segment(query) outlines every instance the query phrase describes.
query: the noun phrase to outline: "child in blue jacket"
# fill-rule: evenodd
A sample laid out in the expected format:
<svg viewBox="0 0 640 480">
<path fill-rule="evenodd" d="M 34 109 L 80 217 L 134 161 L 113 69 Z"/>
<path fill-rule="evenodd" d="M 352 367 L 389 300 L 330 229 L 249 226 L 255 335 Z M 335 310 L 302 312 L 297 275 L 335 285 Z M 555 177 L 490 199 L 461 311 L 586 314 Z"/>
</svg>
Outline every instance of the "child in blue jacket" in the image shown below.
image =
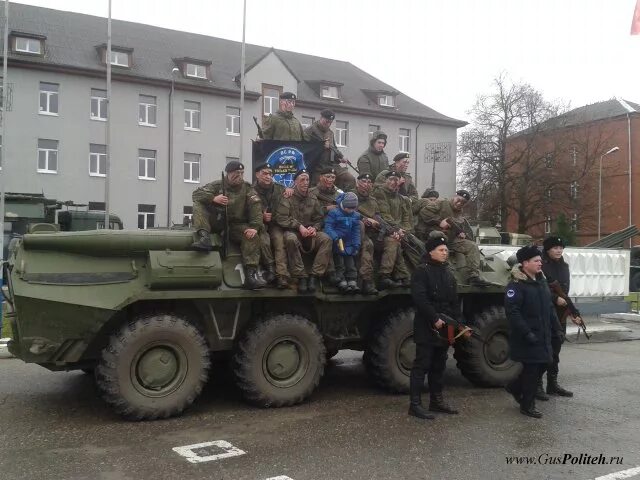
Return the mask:
<svg viewBox="0 0 640 480">
<path fill-rule="evenodd" d="M 360 226 L 361 215 L 356 210 L 358 206 L 358 199 L 356 194 L 352 192 L 347 192 L 339 195 L 336 199 L 337 208 L 330 210 L 325 218 L 324 231 L 333 241 L 333 255 L 338 283 L 338 289 L 343 293 L 358 293 L 356 258 L 361 247 Z"/>
</svg>

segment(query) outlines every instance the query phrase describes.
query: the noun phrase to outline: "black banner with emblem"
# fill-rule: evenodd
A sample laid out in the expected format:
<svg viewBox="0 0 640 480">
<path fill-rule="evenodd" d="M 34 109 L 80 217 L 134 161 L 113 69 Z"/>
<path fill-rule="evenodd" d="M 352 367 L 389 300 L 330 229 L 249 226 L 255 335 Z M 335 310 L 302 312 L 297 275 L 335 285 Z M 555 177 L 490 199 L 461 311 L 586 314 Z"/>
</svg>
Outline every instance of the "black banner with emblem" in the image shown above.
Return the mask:
<svg viewBox="0 0 640 480">
<path fill-rule="evenodd" d="M 274 177 L 274 181 L 288 187 L 293 186 L 293 176 L 298 170 L 311 168 L 323 152 L 324 146 L 322 142 L 287 141 L 275 140 L 263 140 L 261 141 L 253 141 L 252 148 L 252 170 L 258 165 L 266 162 L 273 169 Z"/>
</svg>

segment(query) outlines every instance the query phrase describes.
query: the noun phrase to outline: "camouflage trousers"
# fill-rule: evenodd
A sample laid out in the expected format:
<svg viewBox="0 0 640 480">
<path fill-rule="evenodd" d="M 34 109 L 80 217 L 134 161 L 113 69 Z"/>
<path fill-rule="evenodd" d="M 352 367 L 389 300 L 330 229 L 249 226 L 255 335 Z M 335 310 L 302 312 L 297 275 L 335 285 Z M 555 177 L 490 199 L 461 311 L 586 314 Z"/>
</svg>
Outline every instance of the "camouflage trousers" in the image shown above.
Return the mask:
<svg viewBox="0 0 640 480">
<path fill-rule="evenodd" d="M 304 238 L 297 232 L 287 231 L 284 234 L 284 240 L 291 276 L 297 278 L 305 278 L 307 275 L 302 257 L 302 253 L 314 253 L 315 255 L 311 271 L 311 275 L 318 276 L 322 276 L 327 272 L 327 268 L 332 259 L 332 242 L 330 237 L 324 232 L 317 232 L 316 236 Z"/>
<path fill-rule="evenodd" d="M 231 241 L 237 244 L 240 244 L 241 254 L 243 260 L 243 264 L 247 267 L 252 267 L 257 268 L 260 260 L 261 247 L 260 242 L 260 238 L 258 234 L 249 240 L 244 234 L 247 225 L 229 225 L 229 237 Z"/>
<path fill-rule="evenodd" d="M 464 265 L 456 268 L 464 275 L 465 279 L 479 275 L 481 259 L 481 254 L 476 243 L 468 239 L 464 239 L 457 237 L 451 242 L 449 246 L 452 253 L 462 254 L 465 260 Z"/>
<path fill-rule="evenodd" d="M 356 180 L 354 176 L 349 172 L 348 168 L 343 167 L 339 165 L 333 164 L 330 166 L 336 171 L 336 175 L 335 186 L 343 191 L 354 191 L 356 186 Z M 320 176 L 319 172 L 324 166 L 320 165 L 312 172 L 311 177 L 311 185 L 316 185 L 318 182 Z"/>
<path fill-rule="evenodd" d="M 359 275 L 362 280 L 373 281 L 374 275 L 374 246 L 373 242 L 366 234 L 364 225 L 361 221 L 361 237 L 362 243 L 359 255 Z"/>
<path fill-rule="evenodd" d="M 224 227 L 222 223 L 223 219 L 222 215 L 224 211 L 222 207 L 216 207 L 212 204 L 205 204 L 201 202 L 193 202 L 193 210 L 192 223 L 193 227 L 196 231 L 202 229 L 212 233 L 221 233 Z"/>
<path fill-rule="evenodd" d="M 284 240 L 284 232 L 276 223 L 271 222 L 266 229 L 260 232 L 261 258 L 262 264 L 266 267 L 275 264 L 276 275 L 287 278 L 290 276 L 288 269 L 287 257 Z"/>
<path fill-rule="evenodd" d="M 410 274 L 402 254 L 401 243 L 390 236 L 385 236 L 380 242 L 375 238 L 374 245 L 376 251 L 381 252 L 380 267 L 378 271 L 380 275 L 387 276 L 391 276 L 398 279 L 403 278 L 409 278 Z"/>
</svg>

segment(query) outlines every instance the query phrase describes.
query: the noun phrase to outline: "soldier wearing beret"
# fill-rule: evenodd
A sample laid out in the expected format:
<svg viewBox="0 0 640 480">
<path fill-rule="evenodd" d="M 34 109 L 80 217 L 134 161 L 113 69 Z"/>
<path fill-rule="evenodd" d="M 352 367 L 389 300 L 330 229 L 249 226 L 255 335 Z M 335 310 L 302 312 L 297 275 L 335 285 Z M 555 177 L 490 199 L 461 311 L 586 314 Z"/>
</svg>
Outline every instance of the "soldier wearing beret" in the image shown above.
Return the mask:
<svg viewBox="0 0 640 480">
<path fill-rule="evenodd" d="M 212 231 L 220 232 L 228 227 L 228 236 L 231 241 L 240 244 L 241 251 L 245 272 L 245 288 L 251 289 L 262 288 L 267 284 L 257 273 L 257 269 L 260 259 L 260 241 L 258 233 L 263 227 L 261 203 L 260 199 L 249 183 L 243 180 L 244 166 L 240 161 L 230 161 L 225 168 L 226 175 L 223 180 L 217 180 L 195 190 L 192 195 L 193 203 L 193 226 L 196 230 L 192 246 L 193 250 L 208 251 L 212 249 L 210 235 Z"/>
<path fill-rule="evenodd" d="M 335 167 L 327 166 L 319 170 L 318 175 L 319 175 L 317 185 L 310 189 L 310 194 L 316 196 L 322 206 L 324 214 L 337 207 L 336 200 L 341 191 L 337 188 L 335 184 L 337 176 Z"/>
<path fill-rule="evenodd" d="M 265 119 L 262 129 L 264 139 L 291 141 L 305 141 L 306 137 L 303 131 L 303 127 L 293 113 L 297 96 L 291 92 L 283 92 L 279 97 L 279 110 Z"/>
<path fill-rule="evenodd" d="M 521 362 L 523 367 L 519 377 L 507 385 L 506 389 L 520 405 L 520 412 L 524 415 L 541 419 L 542 413 L 536 409 L 535 400 L 537 385 L 552 358 L 551 337 L 558 335 L 560 326 L 553 307 L 551 293 L 542 271 L 542 261 L 539 249 L 532 244 L 519 249 L 516 254 L 519 263 L 511 271 L 512 279 L 505 289 L 505 311 L 510 325 L 509 336 L 510 358 L 517 362 Z"/>
<path fill-rule="evenodd" d="M 570 288 L 570 273 L 569 266 L 565 261 L 563 255 L 565 245 L 561 237 L 555 236 L 550 236 L 544 240 L 542 257 L 543 263 L 542 269 L 548 283 L 558 282 L 563 292 L 568 295 Z M 552 339 L 553 359 L 547 370 L 547 383 L 546 394 L 570 397 L 574 394 L 559 385 L 557 380 L 559 371 L 559 356 L 562 344 L 564 334 L 566 334 L 566 323 L 568 306 L 566 301 L 552 291 L 552 300 L 559 320 L 563 335 L 554 336 Z M 544 393 L 542 389 L 542 378 L 538 386 L 538 398 Z M 578 323 L 571 317 L 573 322 Z"/>
<path fill-rule="evenodd" d="M 416 355 L 410 375 L 410 400 L 409 415 L 424 419 L 435 418 L 422 405 L 421 394 L 426 374 L 428 378 L 430 397 L 429 410 L 449 414 L 455 414 L 459 412 L 445 403 L 443 397 L 443 376 L 447 360 L 448 342 L 439 333 L 445 326 L 445 322 L 440 318 L 440 314 L 445 314 L 461 322 L 462 316 L 457 291 L 456 281 L 447 264 L 448 255 L 447 240 L 443 235 L 430 238 L 425 245 L 427 253 L 425 261 L 414 270 L 411 282 L 411 291 L 415 309 L 413 338 L 416 345 Z"/>
<path fill-rule="evenodd" d="M 308 139 L 318 141 L 324 142 L 324 151 L 316 161 L 309 164 L 311 172 L 311 180 L 312 184 L 317 183 L 321 170 L 328 168 L 334 168 L 336 176 L 336 185 L 341 189 L 346 191 L 355 189 L 355 178 L 351 175 L 346 167 L 341 165 L 344 161 L 344 156 L 337 147 L 334 134 L 330 127 L 335 117 L 334 112 L 328 109 L 320 111 L 320 119 L 316 121 L 305 130 L 305 134 Z"/>
<path fill-rule="evenodd" d="M 413 182 L 411 175 L 407 173 L 410 162 L 410 154 L 406 152 L 396 154 L 392 163 L 375 178 L 376 185 L 382 185 L 385 181 L 385 174 L 391 170 L 398 172 L 402 175 L 400 179 L 398 192 L 402 195 L 409 198 L 414 206 L 418 201 L 418 192 Z"/>
<path fill-rule="evenodd" d="M 361 173 L 370 173 L 375 180 L 381 171 L 387 169 L 389 161 L 384 149 L 387 143 L 387 135 L 381 131 L 375 131 L 369 141 L 370 145 L 366 151 L 362 153 L 358 160 L 357 165 L 358 171 Z"/>
</svg>

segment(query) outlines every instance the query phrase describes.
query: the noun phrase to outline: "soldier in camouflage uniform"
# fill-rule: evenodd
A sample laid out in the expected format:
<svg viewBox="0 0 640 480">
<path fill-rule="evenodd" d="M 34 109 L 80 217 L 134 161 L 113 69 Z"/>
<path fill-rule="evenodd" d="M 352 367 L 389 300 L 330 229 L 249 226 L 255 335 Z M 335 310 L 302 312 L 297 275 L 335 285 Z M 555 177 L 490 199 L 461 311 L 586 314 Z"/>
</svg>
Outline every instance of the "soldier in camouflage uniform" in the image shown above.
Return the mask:
<svg viewBox="0 0 640 480">
<path fill-rule="evenodd" d="M 294 192 L 291 198 L 286 198 L 281 201 L 276 212 L 276 223 L 285 230 L 284 237 L 290 271 L 292 276 L 298 279 L 298 289 L 299 293 L 316 292 L 318 278 L 326 274 L 327 268 L 332 257 L 332 242 L 329 236 L 321 231 L 323 224 L 323 214 L 321 206 L 316 197 L 309 192 L 309 173 L 305 170 L 299 170 L 294 177 Z M 302 257 L 301 252 L 309 253 L 314 252 L 315 256 L 310 276 L 306 272 Z"/>
<path fill-rule="evenodd" d="M 386 181 L 384 185 L 374 189 L 373 194 L 380 211 L 380 217 L 391 227 L 396 230 L 390 236 L 400 243 L 412 229 L 411 220 L 411 213 L 408 202 L 403 196 L 398 193 L 399 182 L 401 177 L 399 173 L 390 170 L 386 175 Z M 398 254 L 393 264 L 391 263 L 392 255 L 388 256 L 385 265 L 381 261 L 379 287 L 383 289 L 396 287 L 398 283 L 403 287 L 410 287 L 410 273 L 402 255 Z M 391 270 L 395 280 L 390 279 L 388 274 Z"/>
<path fill-rule="evenodd" d="M 362 153 L 357 162 L 357 167 L 360 174 L 365 173 L 369 173 L 375 179 L 380 172 L 388 167 L 389 161 L 384 149 L 387 142 L 387 135 L 381 131 L 375 131 L 369 141 L 370 145 L 366 151 Z"/>
<path fill-rule="evenodd" d="M 430 233 L 434 231 L 440 231 L 445 233 L 450 251 L 464 255 L 465 263 L 462 267 L 458 267 L 463 273 L 468 284 L 479 286 L 487 286 L 491 284 L 480 276 L 481 253 L 476 243 L 466 237 L 465 233 L 459 230 L 455 225 L 460 225 L 464 221 L 463 212 L 464 205 L 472 198 L 467 190 L 458 190 L 453 198 L 436 200 L 423 206 L 418 214 L 418 224 L 416 231 L 420 238 L 426 241 Z"/>
<path fill-rule="evenodd" d="M 334 134 L 330 127 L 336 115 L 330 110 L 326 109 L 321 111 L 321 117 L 306 129 L 305 133 L 308 139 L 317 141 L 324 142 L 325 147 L 323 152 L 311 168 L 311 181 L 313 185 L 318 182 L 320 174 L 324 169 L 331 168 L 335 170 L 336 178 L 335 184 L 343 191 L 352 191 L 355 187 L 355 178 L 351 175 L 346 167 L 339 164 L 343 163 L 344 156 L 338 149 L 335 140 Z"/>
<path fill-rule="evenodd" d="M 336 199 L 342 192 L 335 186 L 336 177 L 336 170 L 332 167 L 325 167 L 318 172 L 319 176 L 317 185 L 310 189 L 309 193 L 316 196 L 323 209 L 323 214 L 326 215 L 332 209 L 337 208 Z"/>
<path fill-rule="evenodd" d="M 303 141 L 307 140 L 300 123 L 293 113 L 297 96 L 291 92 L 283 92 L 279 98 L 279 110 L 265 119 L 262 129 L 264 139 L 292 141 Z"/>
<path fill-rule="evenodd" d="M 284 233 L 281 227 L 276 224 L 274 216 L 282 199 L 290 197 L 293 191 L 273 181 L 273 171 L 267 163 L 262 163 L 255 168 L 256 176 L 256 181 L 253 187 L 262 202 L 262 216 L 264 227 L 259 233 L 261 245 L 261 258 L 266 271 L 265 279 L 269 284 L 276 280 L 277 288 L 282 289 L 287 288 L 289 275 L 284 240 Z"/>
<path fill-rule="evenodd" d="M 211 250 L 210 232 L 215 231 L 221 232 L 227 227 L 229 239 L 233 242 L 240 244 L 242 258 L 246 273 L 244 287 L 250 289 L 263 288 L 267 283 L 257 274 L 257 269 L 260 259 L 260 241 L 258 233 L 263 226 L 261 204 L 258 196 L 249 183 L 243 181 L 244 165 L 238 161 L 230 161 L 225 168 L 226 174 L 224 180 L 215 181 L 197 189 L 192 193 L 193 205 L 193 225 L 196 230 L 192 246 L 193 250 L 206 251 Z"/>
<path fill-rule="evenodd" d="M 375 180 L 376 187 L 384 184 L 386 180 L 385 174 L 391 170 L 398 172 L 402 175 L 400 179 L 398 193 L 409 199 L 411 207 L 412 215 L 416 215 L 419 210 L 420 205 L 420 201 L 417 190 L 414 184 L 411 176 L 408 172 L 408 168 L 410 163 L 410 154 L 405 152 L 399 153 L 394 157 L 393 162 L 386 169 L 379 173 Z"/>
</svg>

